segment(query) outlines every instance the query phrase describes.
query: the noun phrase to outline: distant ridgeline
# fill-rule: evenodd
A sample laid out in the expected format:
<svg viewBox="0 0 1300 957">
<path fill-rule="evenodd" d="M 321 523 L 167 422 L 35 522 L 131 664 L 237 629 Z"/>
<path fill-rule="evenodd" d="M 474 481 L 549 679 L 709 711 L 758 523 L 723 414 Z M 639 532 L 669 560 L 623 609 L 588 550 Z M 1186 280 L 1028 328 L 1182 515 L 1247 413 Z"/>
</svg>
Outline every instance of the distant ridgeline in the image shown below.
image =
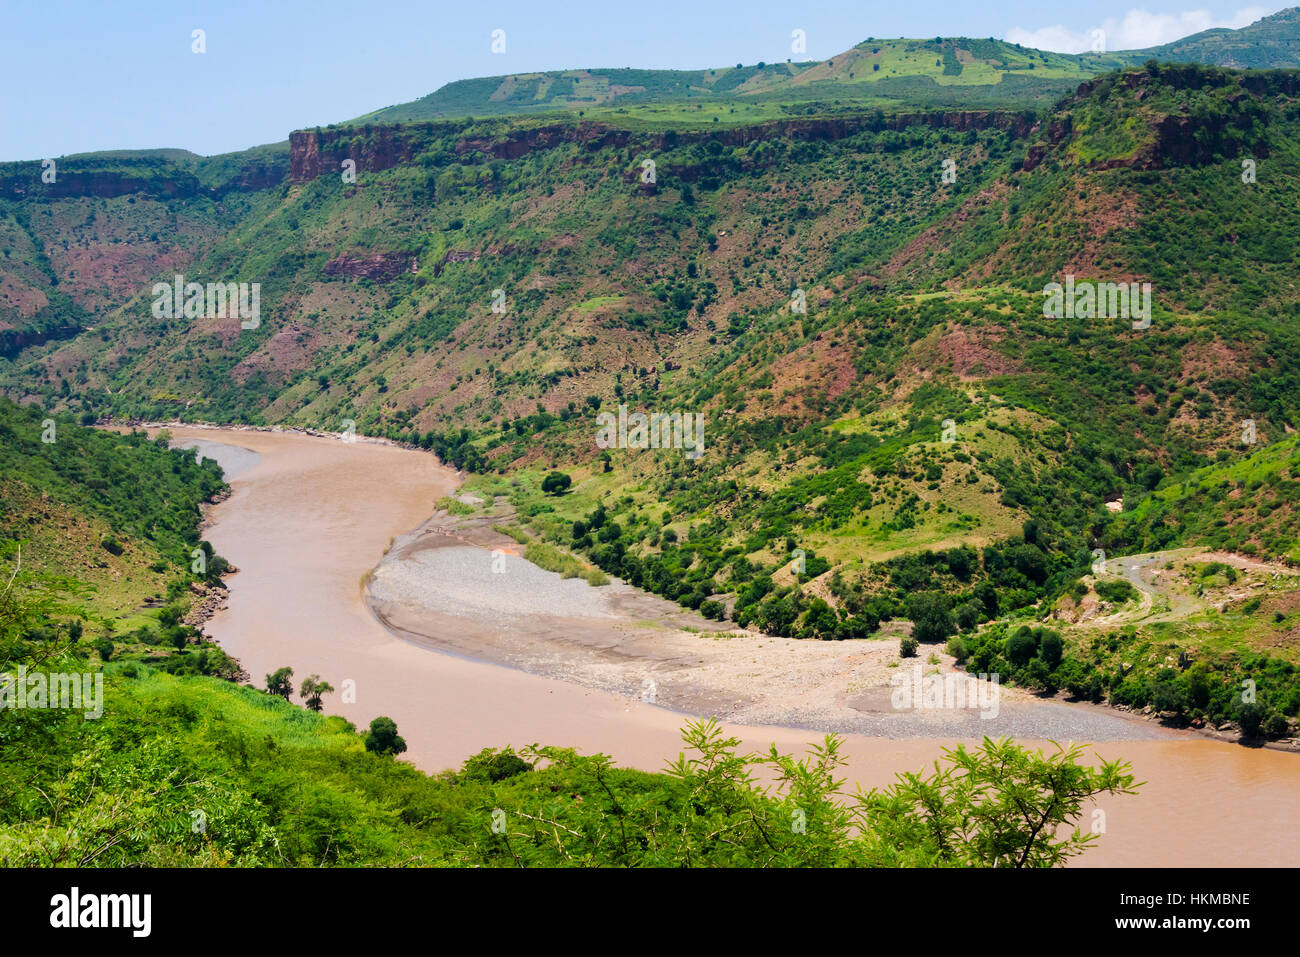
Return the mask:
<svg viewBox="0 0 1300 957">
<path fill-rule="evenodd" d="M 87 154 L 37 161 L 0 163 L 0 198 L 13 200 L 30 199 L 62 199 L 82 197 L 111 198 L 135 194 L 160 199 L 219 198 L 232 191 L 252 191 L 272 188 L 283 181 L 288 171 L 288 154 L 284 144 L 220 157 L 203 157 L 180 150 L 163 150 L 124 154 Z"/>
</svg>

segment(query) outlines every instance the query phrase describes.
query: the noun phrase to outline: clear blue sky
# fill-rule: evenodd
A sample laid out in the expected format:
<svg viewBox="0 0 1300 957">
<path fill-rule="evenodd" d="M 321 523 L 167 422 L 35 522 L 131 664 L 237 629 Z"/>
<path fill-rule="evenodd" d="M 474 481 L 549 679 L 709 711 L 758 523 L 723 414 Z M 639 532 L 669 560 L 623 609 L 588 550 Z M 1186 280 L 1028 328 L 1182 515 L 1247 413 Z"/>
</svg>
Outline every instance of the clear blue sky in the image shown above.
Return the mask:
<svg viewBox="0 0 1300 957">
<path fill-rule="evenodd" d="M 178 147 L 212 155 L 285 139 L 292 129 L 335 122 L 422 96 L 455 79 L 535 70 L 592 67 L 696 68 L 787 59 L 794 28 L 806 31 L 808 59 L 829 57 L 869 37 L 993 36 L 1053 49 L 1081 49 L 1092 28 L 1105 28 L 1110 50 L 1151 45 L 1211 26 L 1239 26 L 1279 9 L 1282 5 L 1156 0 L 1046 6 L 1029 0 L 1004 0 L 998 5 L 958 2 L 930 4 L 753 0 L 524 0 L 501 2 L 230 0 L 226 2 L 158 2 L 154 0 L 16 0 L 6 5 L 0 33 L 0 160 L 33 159 L 103 149 Z M 506 30 L 506 54 L 491 53 L 491 31 Z M 191 52 L 194 29 L 206 32 L 206 54 Z"/>
</svg>

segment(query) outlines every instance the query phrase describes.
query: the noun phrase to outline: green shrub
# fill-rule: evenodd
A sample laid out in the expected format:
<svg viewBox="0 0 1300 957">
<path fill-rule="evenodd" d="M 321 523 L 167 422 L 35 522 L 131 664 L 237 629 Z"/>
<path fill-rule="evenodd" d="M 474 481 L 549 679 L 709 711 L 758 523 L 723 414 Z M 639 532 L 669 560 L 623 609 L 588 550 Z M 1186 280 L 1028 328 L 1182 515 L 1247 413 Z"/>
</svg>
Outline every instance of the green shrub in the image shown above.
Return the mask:
<svg viewBox="0 0 1300 957">
<path fill-rule="evenodd" d="M 500 749 L 487 748 L 466 760 L 458 777 L 464 781 L 481 781 L 496 783 L 532 770 L 534 766 L 516 755 L 511 747 Z"/>
<path fill-rule="evenodd" d="M 968 631 L 975 627 L 979 622 L 983 606 L 973 601 L 964 603 L 958 607 L 954 615 L 957 626 L 963 631 Z"/>
<path fill-rule="evenodd" d="M 1114 604 L 1121 605 L 1132 599 L 1136 595 L 1136 590 L 1128 581 L 1120 580 L 1103 580 L 1096 583 L 1095 590 L 1101 598 Z"/>
<path fill-rule="evenodd" d="M 1054 669 L 1061 663 L 1063 648 L 1062 638 L 1057 632 L 1043 629 L 1039 643 L 1039 656 L 1049 668 Z"/>
<path fill-rule="evenodd" d="M 393 719 L 385 716 L 379 716 L 372 720 L 364 740 L 366 750 L 373 753 L 396 755 L 407 751 L 407 745 L 403 738 L 397 733 L 398 729 Z"/>
<path fill-rule="evenodd" d="M 1007 658 L 1014 665 L 1022 667 L 1036 656 L 1038 645 L 1033 633 L 1028 627 L 1022 626 L 1007 640 Z"/>
<path fill-rule="evenodd" d="M 1289 735 L 1289 725 L 1287 719 L 1283 715 L 1276 712 L 1271 712 L 1263 722 L 1261 726 L 1262 733 L 1269 738 L 1281 738 Z"/>
<path fill-rule="evenodd" d="M 1268 713 L 1263 705 L 1257 702 L 1240 702 L 1237 706 L 1233 716 L 1245 735 L 1249 737 L 1257 737 Z"/>
<path fill-rule="evenodd" d="M 918 593 L 910 597 L 907 602 L 907 615 L 914 625 L 913 634 L 917 641 L 930 642 L 942 641 L 954 633 L 956 628 L 951 612 L 948 596 L 940 592 L 931 591 Z"/>
<path fill-rule="evenodd" d="M 557 471 L 552 471 L 543 480 L 541 484 L 541 489 L 544 493 L 554 495 L 560 495 L 570 487 L 572 483 L 571 477 L 564 473 Z"/>
</svg>

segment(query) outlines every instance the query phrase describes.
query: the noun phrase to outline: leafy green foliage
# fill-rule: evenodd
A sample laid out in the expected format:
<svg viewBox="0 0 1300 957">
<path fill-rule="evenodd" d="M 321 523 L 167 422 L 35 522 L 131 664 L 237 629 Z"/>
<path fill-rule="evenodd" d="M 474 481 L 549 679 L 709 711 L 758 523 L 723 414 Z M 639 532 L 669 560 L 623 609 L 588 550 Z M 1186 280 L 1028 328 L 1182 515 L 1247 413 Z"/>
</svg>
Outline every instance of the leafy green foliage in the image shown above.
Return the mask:
<svg viewBox="0 0 1300 957">
<path fill-rule="evenodd" d="M 947 596 L 939 592 L 923 592 L 911 596 L 907 603 L 907 614 L 914 624 L 913 634 L 918 641 L 927 643 L 943 641 L 955 632 L 956 626 L 951 614 L 951 608 Z"/>
<path fill-rule="evenodd" d="M 544 493 L 555 495 L 560 495 L 570 487 L 572 483 L 571 477 L 564 473 L 556 471 L 550 473 L 543 479 L 541 487 Z"/>
<path fill-rule="evenodd" d="M 199 463 L 193 450 L 169 450 L 150 441 L 143 432 L 120 434 L 83 428 L 65 416 L 51 416 L 35 406 L 20 407 L 0 397 L 0 537 L 24 538 L 29 529 L 19 522 L 37 521 L 28 511 L 28 492 L 33 490 L 85 514 L 105 521 L 116 531 L 100 544 L 110 554 L 121 555 L 123 539 L 128 535 L 153 547 L 175 566 L 189 571 L 192 550 L 199 545 L 200 504 L 225 487 L 215 462 Z M 46 421 L 53 421 L 52 441 L 42 441 L 52 433 Z"/>
<path fill-rule="evenodd" d="M 289 667 L 283 667 L 266 676 L 266 689 L 268 693 L 282 698 L 288 702 L 292 693 L 292 680 L 293 670 Z"/>
<path fill-rule="evenodd" d="M 1262 653 L 1225 652 L 1196 662 L 1185 657 L 1177 668 L 1165 663 L 1171 645 L 1138 636 L 1133 629 L 1090 638 L 1086 643 L 1068 648 L 1058 633 L 1048 628 L 996 623 L 963 638 L 967 653 L 964 664 L 968 671 L 1000 674 L 1003 680 L 1052 694 L 1061 689 L 1076 698 L 1140 709 L 1148 706 L 1179 721 L 1238 722 L 1248 735 L 1263 729 L 1272 737 L 1284 737 L 1291 733 L 1287 718 L 1300 716 L 1300 683 L 1295 665 Z M 1244 689 L 1254 687 L 1252 702 Z"/>
<path fill-rule="evenodd" d="M 397 732 L 396 723 L 390 718 L 383 715 L 372 720 L 368 732 L 365 737 L 365 746 L 367 751 L 379 754 L 395 755 L 405 752 L 407 748 L 406 742 Z"/>
</svg>

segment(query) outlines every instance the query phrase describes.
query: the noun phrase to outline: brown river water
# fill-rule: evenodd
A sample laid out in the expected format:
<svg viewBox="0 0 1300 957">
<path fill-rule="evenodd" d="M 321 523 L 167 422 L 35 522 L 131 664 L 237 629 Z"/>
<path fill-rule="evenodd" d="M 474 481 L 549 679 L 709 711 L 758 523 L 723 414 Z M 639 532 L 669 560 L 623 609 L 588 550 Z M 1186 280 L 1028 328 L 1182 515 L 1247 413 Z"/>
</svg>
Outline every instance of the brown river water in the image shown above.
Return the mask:
<svg viewBox="0 0 1300 957">
<path fill-rule="evenodd" d="M 298 681 L 317 672 L 339 689 L 345 680 L 355 681 L 355 703 L 343 703 L 337 693 L 326 698 L 326 708 L 364 727 L 377 714 L 392 716 L 409 746 L 405 758 L 426 771 L 455 767 L 483 747 L 543 743 L 607 753 L 620 763 L 654 771 L 678 753 L 684 716 L 628 698 L 420 647 L 393 636 L 371 615 L 363 600 L 363 576 L 377 564 L 392 539 L 428 519 L 438 498 L 457 486 L 456 475 L 429 455 L 359 439 L 353 443 L 296 434 L 170 427 L 178 443 L 215 442 L 250 450 L 230 479 L 234 493 L 212 511 L 206 537 L 240 572 L 229 579 L 230 603 L 209 622 L 206 630 L 263 686 L 265 674 L 288 664 Z M 1144 785 L 1136 796 L 1106 797 L 1100 803 L 1106 826 L 1097 845 L 1077 860 L 1082 866 L 1293 866 L 1300 861 L 1300 828 L 1293 826 L 1300 797 L 1300 756 L 1189 737 L 1101 742 L 1088 754 L 1127 759 Z M 848 788 L 886 785 L 898 771 L 927 769 L 952 740 L 888 738 L 846 736 Z M 773 742 L 784 751 L 801 751 L 822 735 L 795 729 L 725 725 L 745 749 L 764 750 Z"/>
</svg>

